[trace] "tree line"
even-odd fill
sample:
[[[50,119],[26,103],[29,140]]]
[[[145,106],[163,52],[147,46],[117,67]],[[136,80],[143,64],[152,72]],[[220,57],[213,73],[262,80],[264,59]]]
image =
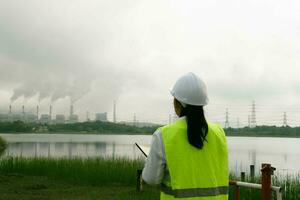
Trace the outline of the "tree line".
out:
[[[229,128],[225,129],[225,132],[227,136],[248,136],[267,137],[300,137],[300,127],[296,127],[284,126],[280,127],[274,126],[256,126],[256,127],[249,128],[251,127],[237,128]]]
[[[13,122],[0,122],[0,133],[51,133],[55,132],[57,133],[61,132],[66,133],[74,132],[89,133],[121,133],[126,134],[124,133],[139,134],[152,134],[156,130],[158,126],[156,127],[141,127],[131,126],[123,124],[108,122],[97,121],[89,122],[82,122],[70,124],[52,124],[30,123],[25,123],[21,121],[17,121]]]
[[[72,133],[76,132],[85,133],[125,134],[151,134],[160,126],[139,127],[117,123],[97,121],[89,122],[82,122],[71,124],[51,124],[29,123],[25,123],[21,121],[17,121],[13,122],[0,122],[0,133],[61,133]],[[257,137],[261,136],[270,137],[300,137],[300,127],[291,127],[287,126],[283,127],[269,126],[259,126],[251,128],[247,127],[241,128],[228,128],[224,129],[227,136],[253,136]]]

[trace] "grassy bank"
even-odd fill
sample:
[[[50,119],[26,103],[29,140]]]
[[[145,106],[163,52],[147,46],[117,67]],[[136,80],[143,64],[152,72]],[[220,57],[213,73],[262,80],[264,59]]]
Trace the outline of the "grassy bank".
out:
[[[0,157],[3,155],[7,147],[7,143],[1,136],[0,138]]]
[[[0,175],[0,200],[152,200],[159,199],[159,192],[156,188],[148,187],[142,192],[136,192],[135,187],[113,184],[108,185],[96,186],[84,184],[75,184],[69,181],[59,180],[43,176],[32,176],[17,174],[7,174],[5,175]]]
[[[14,195],[14,191],[29,189],[33,195],[38,195],[41,189],[43,194],[53,194],[53,197],[47,199],[61,199],[63,198],[57,198],[57,194],[62,196],[60,197],[69,196],[63,199],[67,199],[74,197],[69,192],[76,188],[83,194],[74,199],[101,199],[99,195],[106,196],[106,200],[115,199],[159,199],[159,189],[156,187],[146,187],[142,193],[135,192],[136,178],[136,170],[143,167],[143,160],[113,159],[96,158],[90,159],[82,159],[78,158],[74,159],[19,158],[2,158],[0,162],[0,188],[7,188],[7,195]],[[284,196],[284,200],[293,200],[300,199],[300,176],[289,176],[279,177],[273,176],[274,185],[283,187],[285,191]],[[258,190],[241,189],[240,194],[243,200],[247,200],[260,199]],[[230,199],[233,199],[234,188],[230,188]],[[260,182],[259,177],[255,177],[255,182]],[[238,178],[232,176],[231,179],[238,180]],[[18,185],[23,185],[20,189]]]
[[[27,175],[44,176],[70,181],[74,183],[77,183],[93,185],[105,185],[115,183],[126,185],[134,185],[136,181],[136,170],[142,168],[143,164],[142,160],[131,160],[122,158],[112,159],[99,158],[87,159],[76,158],[72,159],[59,158],[59,159],[51,158],[53,159],[41,158],[14,158],[11,157],[7,158],[3,158],[0,163],[0,172],[5,174],[16,173]]]

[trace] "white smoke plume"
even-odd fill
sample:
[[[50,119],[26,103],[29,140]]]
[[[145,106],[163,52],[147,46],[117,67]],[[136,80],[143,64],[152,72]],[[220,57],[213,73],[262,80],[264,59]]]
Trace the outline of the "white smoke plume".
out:
[[[25,100],[30,98],[36,95],[37,93],[36,87],[35,89],[34,86],[29,84],[25,84],[27,85],[22,85],[14,89],[13,94],[10,100],[11,100],[11,104],[12,103],[16,100],[21,97],[24,97]]]
[[[33,83],[26,83],[14,89],[13,94],[11,97],[11,103],[22,97],[26,100],[27,100],[36,96],[38,96],[38,100],[39,102],[44,99],[46,98],[50,98],[52,104],[53,103],[62,98],[69,97],[72,104],[73,103],[74,103],[80,99],[86,94],[90,91],[91,83],[93,81],[81,80],[77,79],[77,80],[70,82],[63,80],[57,82],[55,81],[51,83],[47,82],[40,81]]]

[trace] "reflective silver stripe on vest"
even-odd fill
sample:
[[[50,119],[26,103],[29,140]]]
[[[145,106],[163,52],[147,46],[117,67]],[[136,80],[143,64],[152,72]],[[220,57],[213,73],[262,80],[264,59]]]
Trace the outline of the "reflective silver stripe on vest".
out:
[[[166,194],[174,196],[176,198],[181,198],[200,197],[216,196],[221,195],[227,195],[228,193],[228,186],[224,186],[208,188],[199,188],[181,189],[177,189],[173,190],[173,189],[163,184],[161,184],[161,191],[165,193]]]

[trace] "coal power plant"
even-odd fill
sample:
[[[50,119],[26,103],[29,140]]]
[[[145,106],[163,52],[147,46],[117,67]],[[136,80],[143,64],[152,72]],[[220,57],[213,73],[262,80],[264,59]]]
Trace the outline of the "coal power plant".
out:
[[[21,106],[14,106],[10,104],[6,113],[5,111],[0,112],[0,122],[13,122],[20,121],[26,123],[30,123],[53,124],[64,124],[79,123],[79,115],[75,111],[74,104],[76,100],[71,100],[69,110],[69,114],[55,113],[55,116],[53,113],[54,108],[53,107],[53,101],[49,106],[47,110],[44,106],[42,112],[39,104],[35,107],[30,106],[30,109],[26,110],[26,106],[24,104]],[[106,122],[108,121],[107,116],[107,112],[94,112],[94,121],[101,121]],[[114,101],[113,112],[113,121],[116,122],[116,101]],[[89,111],[87,111],[87,115],[85,120],[80,121],[92,121],[89,116]]]
[[[69,124],[76,123],[80,122],[78,113],[76,115],[74,104],[76,100],[71,100],[68,114],[57,113],[53,112],[54,108],[53,104],[54,100],[48,107],[43,106],[42,112],[39,104],[35,107],[31,106],[27,111],[25,105],[14,106],[11,102],[7,109],[6,113],[4,108],[0,113],[0,122],[13,122],[20,121],[26,123],[54,124]],[[90,119],[90,114],[88,110],[87,112],[86,119],[81,118],[81,121],[98,121],[108,122],[107,112],[93,112],[94,116],[93,120]],[[113,120],[116,124],[116,101],[114,101],[113,110]]]
[[[7,113],[0,113],[0,122],[10,122],[21,121],[25,123],[31,123],[52,124],[60,124],[71,123],[75,123],[79,122],[79,117],[74,111],[74,106],[72,103],[70,106],[70,111],[69,115],[59,114],[53,115],[53,106],[51,105],[50,104],[48,112],[41,112],[40,109],[39,105],[36,106],[36,111],[34,112],[26,112],[26,108],[25,105],[22,105],[21,110],[15,111],[12,105],[9,105]],[[107,118],[107,113],[105,112],[103,113],[96,113],[95,116],[95,120],[98,121],[108,121]]]

